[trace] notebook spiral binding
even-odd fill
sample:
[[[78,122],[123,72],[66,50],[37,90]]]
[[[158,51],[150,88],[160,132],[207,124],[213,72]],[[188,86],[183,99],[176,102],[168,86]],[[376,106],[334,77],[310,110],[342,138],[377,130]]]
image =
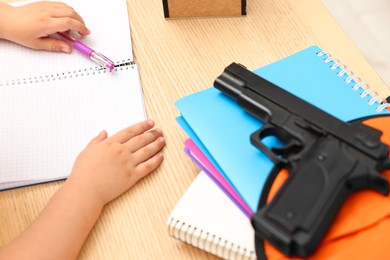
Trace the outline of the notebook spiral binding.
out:
[[[334,62],[330,67],[331,71],[332,70],[340,69],[337,75],[340,77],[345,77],[344,81],[346,85],[353,84],[352,89],[354,91],[361,90],[360,98],[365,98],[369,95],[371,97],[368,102],[370,106],[374,104],[379,104],[376,110],[378,113],[387,108],[390,107],[390,103],[386,99],[382,97],[372,88],[368,84],[364,82],[351,71],[346,65],[342,64],[339,60],[335,58],[330,54],[324,51],[317,53],[317,57],[326,57],[322,60],[326,63]]]
[[[226,240],[223,240],[222,238],[191,225],[177,219],[171,218],[169,222],[168,229],[168,233],[173,237],[188,244],[215,255],[224,259],[245,259],[255,260],[256,256],[255,252],[239,246]]]
[[[41,83],[60,80],[89,76],[108,73],[108,71],[104,68],[96,66],[97,67],[92,67],[88,68],[65,72],[38,76],[25,78],[7,80],[3,81],[0,80],[0,87],[4,86],[23,85],[37,83]],[[134,69],[134,63],[129,59],[116,62],[114,70],[110,72],[126,70],[130,69]]]

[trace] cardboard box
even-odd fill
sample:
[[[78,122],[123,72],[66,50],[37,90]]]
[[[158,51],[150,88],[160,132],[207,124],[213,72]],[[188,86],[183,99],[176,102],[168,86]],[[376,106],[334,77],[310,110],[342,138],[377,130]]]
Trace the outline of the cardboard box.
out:
[[[199,17],[220,16],[237,16],[246,15],[246,0],[163,0],[164,16],[167,18]]]

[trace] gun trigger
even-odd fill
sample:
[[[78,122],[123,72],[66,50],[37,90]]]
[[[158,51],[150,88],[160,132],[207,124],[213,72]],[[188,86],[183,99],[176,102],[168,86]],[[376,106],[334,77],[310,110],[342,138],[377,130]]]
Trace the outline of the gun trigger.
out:
[[[276,154],[284,156],[284,155],[288,155],[293,152],[295,152],[301,149],[302,147],[302,145],[298,142],[294,140],[291,141],[291,142],[284,146],[280,147],[273,147],[272,150]]]

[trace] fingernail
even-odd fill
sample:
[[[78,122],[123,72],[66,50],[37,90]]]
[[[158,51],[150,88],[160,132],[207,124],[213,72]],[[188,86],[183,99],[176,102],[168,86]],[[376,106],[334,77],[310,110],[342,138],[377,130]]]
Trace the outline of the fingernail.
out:
[[[150,126],[154,126],[154,121],[149,119],[148,122],[148,123]]]
[[[61,51],[67,53],[71,53],[71,48],[67,46],[65,46],[61,48]]]
[[[91,32],[87,27],[84,31],[80,32],[79,33],[79,34],[84,36],[85,35],[89,35]]]

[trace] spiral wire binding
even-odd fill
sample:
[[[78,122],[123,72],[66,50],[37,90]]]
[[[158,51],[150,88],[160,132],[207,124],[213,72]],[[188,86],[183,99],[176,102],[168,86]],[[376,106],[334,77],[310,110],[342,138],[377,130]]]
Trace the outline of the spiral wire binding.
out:
[[[81,77],[90,76],[107,73],[107,69],[101,67],[95,66],[97,67],[92,67],[88,68],[71,71],[51,74],[17,79],[5,80],[4,82],[0,80],[0,87],[4,86],[23,85],[31,84],[36,83],[41,83],[54,81],[74,78]],[[116,62],[115,68],[111,73],[115,71],[121,71],[130,69],[134,69],[134,64],[129,58],[128,60],[124,60]]]
[[[330,67],[331,70],[335,70],[339,68],[341,70],[336,74],[340,77],[347,77],[344,81],[348,86],[352,82],[355,84],[351,87],[353,91],[357,91],[361,88],[362,92],[359,97],[364,98],[370,95],[371,99],[367,102],[370,106],[377,103],[380,105],[376,109],[377,112],[380,112],[389,107],[390,107],[390,103],[384,98],[379,95],[376,91],[354,74],[354,72],[347,68],[347,66],[343,64],[337,59],[330,54],[324,51],[317,53],[318,58],[319,57],[325,56],[326,58],[322,60],[326,63],[334,62]]]
[[[206,251],[219,257],[226,259],[256,259],[255,251],[250,251],[235,244],[223,239],[223,238],[205,231],[182,221],[171,218],[169,222],[168,229],[168,233],[173,237],[179,240],[196,247]]]

